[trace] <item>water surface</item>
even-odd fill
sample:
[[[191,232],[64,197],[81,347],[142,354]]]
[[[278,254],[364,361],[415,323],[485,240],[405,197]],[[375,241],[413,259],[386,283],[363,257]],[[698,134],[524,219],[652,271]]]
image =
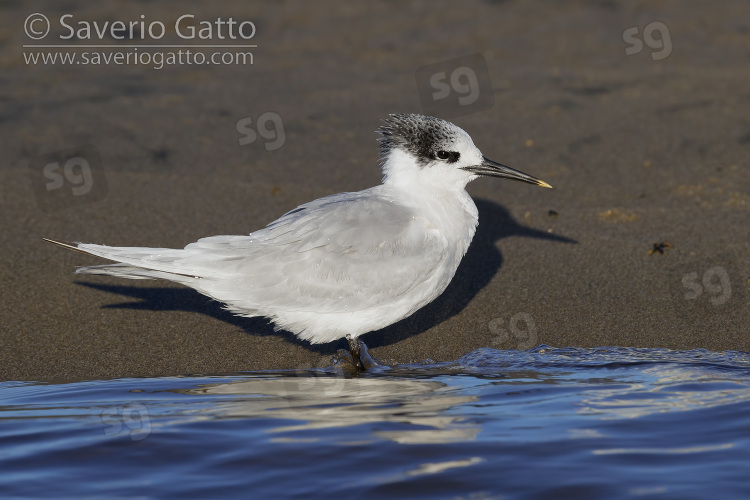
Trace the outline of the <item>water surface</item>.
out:
[[[0,386],[0,498],[410,498],[483,499],[516,498],[723,498],[750,499],[750,354],[738,352],[680,351],[623,348],[559,349],[542,346],[530,351],[477,350],[453,362],[384,367],[357,378],[348,378],[336,369],[243,373],[232,376],[124,379],[57,384],[4,382]]]

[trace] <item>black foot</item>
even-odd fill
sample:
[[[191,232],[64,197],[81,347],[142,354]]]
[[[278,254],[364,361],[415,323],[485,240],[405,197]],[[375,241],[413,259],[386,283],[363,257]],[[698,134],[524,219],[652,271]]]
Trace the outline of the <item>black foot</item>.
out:
[[[379,365],[370,355],[366,346],[362,340],[347,335],[346,339],[349,345],[350,352],[342,350],[338,350],[338,359],[352,365],[353,368],[358,372],[363,372],[372,367]]]

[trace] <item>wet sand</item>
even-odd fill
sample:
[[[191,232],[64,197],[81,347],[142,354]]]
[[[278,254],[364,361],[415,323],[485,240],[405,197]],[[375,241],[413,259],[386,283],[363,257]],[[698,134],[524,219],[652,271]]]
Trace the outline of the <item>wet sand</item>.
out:
[[[237,318],[197,292],[164,282],[74,276],[75,266],[104,262],[49,245],[41,237],[125,246],[181,247],[205,235],[250,233],[304,202],[333,193],[359,190],[378,183],[376,127],[391,112],[432,112],[466,129],[486,156],[546,180],[555,190],[484,178],[468,186],[481,212],[478,233],[451,286],[437,301],[400,323],[363,337],[375,358],[396,363],[454,359],[478,347],[526,348],[538,345],[667,347],[675,349],[750,350],[750,249],[747,244],[750,209],[750,16],[744,2],[662,2],[643,11],[627,2],[479,2],[436,9],[431,2],[374,6],[297,3],[130,5],[108,2],[75,8],[73,20],[159,19],[168,25],[185,12],[202,19],[251,19],[257,26],[253,65],[175,65],[160,70],[136,65],[25,65],[23,22],[32,12],[19,3],[0,6],[5,21],[0,44],[0,145],[5,160],[0,172],[2,222],[0,379],[58,381],[115,377],[230,373],[235,371],[323,366],[343,343],[313,346],[272,329],[265,320]],[[63,164],[78,151],[90,162],[92,188],[78,196],[70,193],[86,181],[74,167],[66,178]],[[442,103],[433,98],[429,76],[446,83],[463,62],[469,65]],[[470,76],[475,75],[480,98],[467,105],[455,104]],[[53,20],[66,13],[52,2],[35,8]],[[184,42],[169,32],[160,43]],[[62,162],[57,170],[43,170],[53,161]]]

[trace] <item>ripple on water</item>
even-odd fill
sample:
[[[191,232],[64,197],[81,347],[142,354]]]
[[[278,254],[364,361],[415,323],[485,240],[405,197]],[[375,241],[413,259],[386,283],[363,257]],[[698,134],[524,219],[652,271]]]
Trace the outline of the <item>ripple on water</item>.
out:
[[[3,497],[92,497],[111,496],[247,498],[250,491],[256,497],[293,497],[347,496],[437,498],[499,498],[520,494],[551,498],[578,497],[747,498],[750,489],[745,472],[750,449],[750,357],[747,353],[623,348],[554,348],[543,346],[527,351],[476,350],[453,362],[383,367],[353,379],[332,368],[303,371],[259,372],[217,377],[173,377],[79,382],[64,384],[0,382],[0,487]]]

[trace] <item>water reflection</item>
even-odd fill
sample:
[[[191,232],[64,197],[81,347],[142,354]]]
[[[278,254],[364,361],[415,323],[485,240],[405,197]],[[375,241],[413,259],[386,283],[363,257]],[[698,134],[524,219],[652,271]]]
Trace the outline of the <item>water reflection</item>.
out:
[[[206,410],[213,417],[257,417],[277,419],[282,422],[293,420],[301,423],[274,427],[268,432],[281,433],[339,427],[347,427],[364,424],[377,436],[402,444],[416,444],[461,442],[474,440],[481,428],[468,422],[461,415],[449,413],[451,409],[477,400],[477,396],[457,394],[458,389],[440,381],[430,380],[389,378],[347,378],[330,374],[309,374],[305,376],[286,376],[275,378],[254,378],[226,383],[204,385],[194,389],[180,390],[184,394],[219,396],[245,396],[241,398],[215,402],[214,406]],[[377,423],[408,424],[408,429],[373,430],[383,426],[371,425]]]
[[[9,497],[47,497],[50,490],[65,498],[143,497],[180,498],[197,497],[246,498],[249,490],[258,498],[275,498],[279,487],[295,498],[320,496],[321,491],[334,498],[517,498],[625,498],[645,496],[712,498],[721,484],[720,498],[747,499],[746,463],[750,445],[750,354],[615,348],[559,349],[544,347],[528,351],[477,350],[455,361],[398,366],[350,379],[332,369],[291,372],[261,372],[216,376],[110,380],[64,384],[0,385],[0,441],[4,446],[0,459],[0,489]],[[733,483],[738,494],[724,494]]]
[[[663,365],[642,367],[639,371],[642,379],[636,383],[615,385],[585,392],[580,403],[580,413],[598,414],[600,419],[613,419],[622,418],[633,419],[659,413],[675,412],[714,407],[742,402],[750,401],[750,387],[746,378],[738,379],[728,374],[718,375],[706,370],[704,366],[671,365]]]
[[[531,351],[477,350],[454,362],[417,367],[396,367],[386,372],[358,378],[347,378],[334,370],[256,374],[232,382],[212,383],[178,391],[185,394],[211,396],[211,404],[198,411],[203,418],[263,418],[276,424],[265,432],[273,433],[275,442],[331,440],[331,435],[316,437],[311,431],[363,425],[365,439],[380,438],[403,444],[455,443],[475,440],[483,427],[502,436],[516,435],[519,415],[537,415],[542,421],[551,409],[559,417],[565,414],[558,406],[567,400],[570,413],[590,417],[596,421],[639,418],[661,413],[688,411],[750,401],[750,357],[736,353],[677,352],[623,348],[593,349],[555,349],[544,346]],[[593,427],[574,425],[567,429],[568,437],[574,439],[600,438],[606,436]],[[492,407],[492,417],[483,416],[485,410],[473,410],[479,407]],[[472,379],[474,390],[464,387]],[[471,377],[454,376],[462,373]]]

